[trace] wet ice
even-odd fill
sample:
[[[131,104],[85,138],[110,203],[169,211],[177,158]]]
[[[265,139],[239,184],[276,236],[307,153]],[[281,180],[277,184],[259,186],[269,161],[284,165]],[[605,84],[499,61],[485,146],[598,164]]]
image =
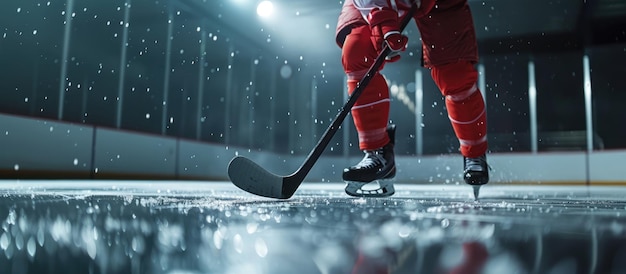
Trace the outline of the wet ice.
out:
[[[1,231],[0,236],[0,265],[31,271],[45,267],[55,273],[82,273],[91,268],[105,273],[233,273],[253,269],[260,273],[349,273],[358,257],[365,256],[401,269],[400,273],[432,273],[459,265],[459,255],[471,244],[479,244],[490,252],[485,264],[485,273],[502,273],[503,269],[525,272],[566,271],[589,267],[592,259],[592,250],[610,246],[614,253],[606,253],[596,267],[603,270],[618,268],[612,262],[624,251],[624,216],[618,213],[626,206],[624,199],[613,189],[600,189],[589,192],[584,188],[557,188],[485,187],[481,202],[473,201],[466,186],[399,186],[396,195],[383,199],[352,198],[344,194],[340,184],[305,184],[292,199],[285,201],[262,198],[247,194],[226,183],[138,182],[89,182],[89,189],[80,183],[66,182],[20,183],[4,182],[1,186],[4,194],[0,204]],[[408,257],[401,264],[388,258]]]

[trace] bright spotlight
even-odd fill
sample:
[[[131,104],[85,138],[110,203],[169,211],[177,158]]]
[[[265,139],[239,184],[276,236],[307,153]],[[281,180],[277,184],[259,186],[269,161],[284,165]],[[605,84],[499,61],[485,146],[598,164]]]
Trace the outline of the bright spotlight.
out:
[[[273,5],[271,1],[263,1],[259,3],[257,7],[257,14],[261,17],[269,17],[273,12]]]

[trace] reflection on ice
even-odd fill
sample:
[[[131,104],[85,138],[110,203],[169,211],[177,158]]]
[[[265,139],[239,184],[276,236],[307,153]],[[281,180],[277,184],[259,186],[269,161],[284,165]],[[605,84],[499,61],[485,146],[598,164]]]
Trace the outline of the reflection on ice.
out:
[[[244,194],[228,184],[140,183],[93,184],[88,190],[81,184],[30,185],[21,183],[0,185],[4,194],[0,202],[0,269],[8,269],[10,273],[348,273],[361,269],[392,269],[392,273],[473,273],[481,268],[484,273],[583,273],[594,272],[609,273],[626,269],[620,258],[626,254],[626,246],[623,211],[626,205],[621,189],[600,189],[589,192],[584,188],[564,192],[565,188],[507,188],[485,187],[482,200],[475,203],[465,187],[400,187],[394,197],[383,199],[355,199],[342,194],[340,185],[306,185],[292,200],[276,201]]]

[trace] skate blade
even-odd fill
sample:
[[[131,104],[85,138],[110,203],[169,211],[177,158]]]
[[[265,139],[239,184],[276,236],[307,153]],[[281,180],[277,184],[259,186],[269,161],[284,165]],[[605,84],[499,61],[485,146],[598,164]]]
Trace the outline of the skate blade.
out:
[[[348,195],[356,197],[388,197],[394,194],[395,190],[393,182],[389,180],[376,180],[369,183],[358,182],[350,181],[346,181],[345,191]]]
[[[481,185],[472,185],[474,198],[475,201],[478,201],[480,189]]]

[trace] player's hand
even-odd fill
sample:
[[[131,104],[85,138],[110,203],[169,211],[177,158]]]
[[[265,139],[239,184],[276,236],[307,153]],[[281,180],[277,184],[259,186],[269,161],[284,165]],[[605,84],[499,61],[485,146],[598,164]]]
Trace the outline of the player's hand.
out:
[[[385,59],[390,62],[394,62],[400,59],[400,53],[405,50],[408,42],[408,37],[397,32],[395,33],[386,33],[384,40],[387,46],[389,46],[391,51]]]
[[[399,28],[399,19],[398,14],[395,10],[388,8],[375,8],[370,13],[368,17],[370,25],[372,42],[375,48],[379,53],[383,50],[385,45],[390,47],[391,53],[387,56],[387,60],[391,62],[397,61],[400,57],[400,52],[404,51],[408,43],[408,37],[400,33]]]

